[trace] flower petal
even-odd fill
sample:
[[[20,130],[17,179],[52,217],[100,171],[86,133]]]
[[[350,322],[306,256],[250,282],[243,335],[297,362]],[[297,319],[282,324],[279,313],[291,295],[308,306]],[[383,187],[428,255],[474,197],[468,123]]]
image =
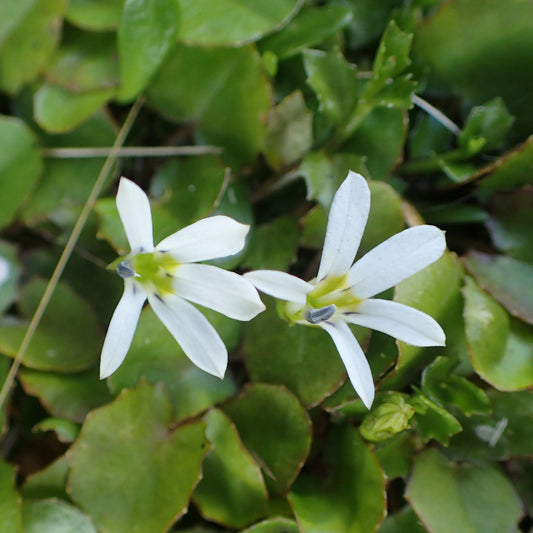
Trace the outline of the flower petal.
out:
[[[369,298],[399,283],[437,260],[443,253],[446,247],[446,243],[443,231],[436,227],[427,225],[422,225],[407,229],[391,237],[376,247],[355,263],[349,272],[347,281],[356,297],[362,299]]]
[[[214,310],[231,318],[244,321],[250,320],[265,309],[253,284],[236,273],[227,271],[208,264],[182,264],[176,269],[173,286],[178,296]]]
[[[298,303],[304,305],[306,301],[307,294],[314,286],[295,276],[283,272],[270,270],[250,271],[242,276],[252,282],[258,290],[282,300]]]
[[[201,261],[233,255],[242,250],[245,244],[245,239],[249,229],[248,225],[242,224],[227,216],[219,215],[206,218],[192,224],[178,231],[166,238],[157,245],[156,249],[164,252],[168,251],[178,262],[187,263]]]
[[[152,221],[150,206],[148,198],[142,189],[130,180],[124,177],[121,177],[117,194],[116,202],[119,213],[131,250],[136,253],[141,251],[146,252],[153,252],[153,246]]]
[[[189,303],[173,295],[168,295],[161,299],[158,295],[152,294],[148,296],[150,304],[156,314],[172,335],[192,362],[201,369],[222,379],[226,370],[228,356],[226,347],[213,327],[199,310]]]
[[[332,338],[342,359],[353,387],[367,408],[370,409],[374,398],[375,390],[372,376],[368,362],[362,350],[349,327],[344,321],[332,321],[322,322],[318,325],[326,330]]]
[[[383,332],[411,345],[418,346],[444,346],[446,340],[444,332],[438,323],[429,315],[411,307],[392,301],[376,299],[370,299],[361,303],[355,313],[345,313],[346,320],[352,323]]]
[[[348,175],[337,191],[333,200],[330,211],[321,261],[317,277],[319,281],[328,275],[340,275],[346,273],[351,266],[353,262],[363,234],[368,217],[370,206],[370,192],[365,179],[355,172],[349,171]]]
[[[120,365],[123,361],[130,347],[143,305],[146,299],[146,294],[143,289],[136,285],[133,279],[126,279],[124,293],[116,308],[109,325],[102,350],[100,365],[100,378],[103,379],[112,374]]]

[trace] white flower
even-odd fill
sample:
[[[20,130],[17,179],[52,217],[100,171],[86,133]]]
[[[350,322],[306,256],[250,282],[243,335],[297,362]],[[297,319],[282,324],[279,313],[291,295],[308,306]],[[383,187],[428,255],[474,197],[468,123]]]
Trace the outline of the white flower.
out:
[[[225,216],[215,216],[201,220],[174,233],[153,247],[151,211],[149,201],[143,190],[127,178],[121,178],[116,200],[119,213],[132,252],[113,263],[119,275],[124,278],[125,290],[111,320],[101,353],[100,377],[105,378],[114,372],[124,360],[131,343],[144,302],[147,298],[153,310],[174,337],[190,360],[204,371],[222,378],[227,367],[227,350],[217,332],[198,309],[186,300],[212,309],[238,320],[249,320],[265,309],[255,288],[251,283],[235,273],[197,262],[236,254],[243,248],[249,227]]]
[[[365,405],[370,409],[374,396],[374,387],[370,368],[362,350],[347,323],[364,326],[386,333],[414,346],[441,346],[445,344],[445,334],[436,321],[425,313],[393,301],[372,298],[436,261],[444,252],[446,245],[443,231],[433,226],[423,225],[407,229],[386,240],[352,265],[366,224],[370,207],[370,192],[364,177],[351,171],[335,195],[330,211],[322,257],[317,277],[309,282],[285,273],[267,270],[250,272],[245,275],[259,290],[285,301],[284,314],[288,322],[321,327],[330,334],[344,363],[351,383]]]

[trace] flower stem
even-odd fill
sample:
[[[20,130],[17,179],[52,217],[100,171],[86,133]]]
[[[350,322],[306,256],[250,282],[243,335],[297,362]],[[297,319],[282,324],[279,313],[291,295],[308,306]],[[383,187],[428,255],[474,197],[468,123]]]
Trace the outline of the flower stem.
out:
[[[76,148],[46,148],[42,150],[44,156],[50,158],[62,158],[66,159],[75,158],[93,158],[106,157],[113,153],[113,157],[119,158],[126,157],[166,157],[196,155],[215,154],[220,154],[222,149],[215,146],[144,146],[130,147],[116,147]]]
[[[459,135],[461,133],[461,129],[451,120],[439,110],[432,105],[428,102],[417,95],[413,95],[413,103],[432,117],[443,126],[450,131],[455,135]]]
[[[142,99],[138,99],[131,108],[122,127],[119,132],[104,164],[85,203],[45,290],[37,308],[32,318],[0,392],[0,410],[3,405],[14,381],[24,356],[39,324],[73,250],[84,226],[117,157],[117,153],[124,142],[136,118],[143,103]]]

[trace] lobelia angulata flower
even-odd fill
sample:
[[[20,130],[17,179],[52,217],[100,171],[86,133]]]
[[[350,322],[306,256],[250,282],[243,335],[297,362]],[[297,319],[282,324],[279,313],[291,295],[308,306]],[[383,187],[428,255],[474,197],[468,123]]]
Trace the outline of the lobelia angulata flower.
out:
[[[281,313],[291,324],[300,324],[322,328],[332,337],[345,366],[351,383],[366,407],[370,408],[374,398],[374,385],[369,365],[362,350],[349,327],[349,323],[375,329],[414,346],[441,346],[445,344],[445,334],[437,322],[430,316],[420,311],[396,302],[372,297],[394,286],[437,260],[446,248],[444,233],[435,226],[423,225],[409,228],[389,238],[353,264],[368,217],[370,206],[370,193],[367,183],[361,175],[350,171],[336,193],[331,206],[322,256],[317,277],[308,282],[286,273],[266,270],[250,272],[244,275],[261,291],[285,301]]]
[[[100,375],[102,379],[113,373],[121,364],[129,349],[143,305],[147,299],[155,313],[170,332],[193,363],[204,371],[222,378],[227,366],[227,349],[214,328],[203,315],[191,302],[207,307],[237,320],[248,321],[265,309],[253,284],[235,273],[197,262],[233,255],[242,250],[249,227],[229,217],[218,215],[203,219],[182,229],[162,240],[157,246],[153,245],[151,210],[148,198],[141,188],[123,176],[120,181],[116,199],[118,211],[131,249],[129,254],[118,259],[111,265],[124,280],[124,292],[111,320],[101,354]]]

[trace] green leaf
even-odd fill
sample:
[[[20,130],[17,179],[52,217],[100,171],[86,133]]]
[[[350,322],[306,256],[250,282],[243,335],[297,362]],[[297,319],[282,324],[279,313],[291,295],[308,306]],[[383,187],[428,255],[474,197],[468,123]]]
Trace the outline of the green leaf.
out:
[[[416,412],[412,418],[413,426],[420,434],[425,443],[432,439],[437,439],[441,444],[447,445],[451,436],[461,431],[462,427],[458,420],[446,410],[439,406],[421,392],[417,392],[410,400],[409,402]]]
[[[30,395],[37,396],[47,411],[56,417],[63,418],[76,422],[83,422],[88,413],[93,409],[107,403],[111,400],[111,396],[104,381],[99,381],[97,369],[92,369],[83,373],[66,375],[50,372],[43,372],[26,368],[20,371],[18,375],[25,392]]]
[[[489,464],[477,465],[465,463],[455,465],[434,449],[428,449],[415,458],[413,473],[405,495],[420,518],[432,533],[455,533],[459,531],[482,531],[486,533],[500,533],[504,531],[515,531],[522,513],[519,499],[505,476],[496,468]]]
[[[304,64],[307,76],[307,81],[316,94],[320,104],[320,109],[331,121],[336,126],[342,124],[347,120],[354,109],[359,96],[359,83],[356,70],[353,65],[348,63],[340,51],[335,49],[328,52],[324,52],[316,50],[305,50],[303,54]]]
[[[278,217],[273,221],[259,226],[255,229],[253,237],[249,246],[245,264],[252,269],[269,269],[285,271],[295,261],[299,238],[299,229],[297,220],[290,216],[283,215]]]
[[[349,170],[358,171],[364,175],[368,175],[362,157],[348,153],[337,153],[332,156],[324,151],[309,152],[304,158],[300,167],[300,171],[306,183],[307,189],[307,199],[311,200],[315,200],[328,212],[334,196],[339,187],[346,177]]]
[[[483,176],[489,174],[478,182],[477,194],[480,199],[485,200],[495,192],[508,191],[525,184],[533,184],[532,175],[530,171],[533,161],[533,136],[531,136],[520,146],[508,152],[498,159],[479,171],[479,175]]]
[[[305,6],[292,21],[276,33],[267,37],[258,43],[259,48],[262,52],[269,51],[275,54],[280,60],[287,59],[299,53],[304,49],[312,47],[329,39],[348,24],[353,17],[346,6],[329,4],[322,6]]]
[[[69,452],[70,473],[68,491],[74,501],[87,511],[101,533],[163,533],[187,508],[191,492],[201,476],[201,463],[209,448],[204,435],[205,425],[201,422],[188,423],[172,430],[171,403],[162,386],[155,387],[143,382],[138,388],[125,392],[113,403],[94,412],[87,420],[78,439]],[[114,512],[109,512],[111,503]]]
[[[204,372],[191,363],[175,340],[149,307],[141,315],[132,344],[124,361],[120,367],[108,380],[112,392],[116,394],[124,389],[133,387],[144,378],[153,384],[164,382],[174,409],[175,419],[180,420],[197,415],[206,409],[232,395],[236,389],[230,374],[223,380]],[[230,350],[238,340],[240,328],[239,323],[210,310],[202,310],[221,335]]]
[[[437,357],[425,370],[422,376],[422,387],[424,391],[433,401],[446,408],[454,407],[458,409],[468,416],[475,414],[483,414],[490,413],[492,409],[490,402],[485,392],[467,379],[454,373],[452,373],[458,362],[453,359],[445,357]]]
[[[499,148],[503,144],[506,135],[510,129],[514,121],[514,117],[510,115],[504,102],[500,97],[498,97],[481,106],[477,106],[472,109],[458,138],[458,145],[469,153],[475,153],[479,150],[472,150],[473,144],[481,141],[483,150],[491,150]]]
[[[411,458],[417,451],[419,445],[418,436],[414,431],[405,431],[396,435],[385,441],[378,443],[375,447],[375,452],[380,465],[383,469],[387,479],[391,480],[399,477],[406,478],[410,472],[411,468]]]
[[[409,56],[413,35],[402,31],[393,19],[388,25],[381,39],[379,47],[376,56],[374,60],[372,78],[367,89],[369,93],[373,94],[385,86],[390,79],[395,77],[404,71],[411,62]]]
[[[65,17],[69,22],[81,28],[93,31],[99,31],[112,30],[118,27],[123,6],[125,0],[69,0],[68,6]]]
[[[279,104],[271,109],[268,114],[267,131],[263,149],[265,157],[272,168],[279,170],[298,160],[310,149],[313,140],[312,129],[313,114],[306,107],[301,91],[295,91],[289,95]]]
[[[24,484],[21,489],[21,494],[24,499],[34,499],[57,498],[67,500],[66,487],[69,466],[65,455],[63,455],[41,470],[28,476],[25,480]]]
[[[0,462],[0,530],[11,533],[22,533],[21,520],[21,504],[20,497],[15,489],[15,471],[13,467],[2,460]]]
[[[467,278],[463,293],[465,300],[464,314],[469,355],[476,372],[486,381],[501,390],[516,390],[525,388],[533,385],[533,327],[511,318],[497,302],[479,288],[471,279]]]
[[[35,5],[37,0],[5,0],[0,5],[0,47],[13,30],[14,31],[21,21]]]
[[[197,124],[198,131],[206,142],[221,146],[226,150],[225,157],[239,164],[250,162],[257,154],[263,142],[266,130],[263,119],[270,108],[270,95],[268,83],[262,71],[262,65],[259,55],[253,47],[244,47],[235,49],[225,48],[189,48],[179,45],[172,50],[151,84],[147,92],[148,103],[165,116],[178,122],[191,121]]]
[[[57,287],[39,326],[23,359],[23,365],[38,370],[51,370],[66,373],[81,371],[91,366],[98,357],[101,347],[101,334],[97,319],[92,309],[66,285],[60,283]],[[46,286],[45,282],[35,279],[23,288],[20,300],[20,310],[24,320],[19,323],[7,318],[0,320],[0,350],[6,355],[14,357],[26,332],[27,322],[34,312]]]
[[[180,5],[182,13],[182,23],[179,34],[179,40],[187,44],[206,46],[237,46],[257,40],[279,27],[284,26],[300,8],[303,0],[259,0],[252,3],[242,2],[238,0],[198,0],[191,2],[181,0]]]
[[[41,172],[42,162],[35,138],[30,129],[19,118],[0,116],[0,227],[6,226],[13,218],[21,203],[26,199],[39,176]]]
[[[78,533],[98,533],[88,517],[75,507],[63,501],[54,499],[46,499],[48,500],[24,501],[22,508],[22,514],[24,533],[70,533],[74,531]]]
[[[291,520],[284,518],[273,518],[257,524],[242,532],[243,533],[298,533],[298,528],[295,522]]]
[[[180,6],[177,0],[125,0],[118,30],[118,48],[121,84],[118,96],[121,101],[128,101],[133,99],[144,90],[155,73],[160,67],[176,39],[180,20]]]
[[[413,57],[422,69],[430,71],[430,87],[454,92],[471,104],[482,104],[496,97],[501,97],[510,111],[516,118],[516,130],[519,137],[531,134],[533,121],[533,69],[529,61],[533,48],[533,4],[519,0],[510,0],[504,3],[492,1],[481,4],[476,0],[456,0],[442,3],[433,15],[427,18],[418,26],[413,47]],[[472,24],[473,15],[477,23]]]
[[[71,130],[80,125],[94,114],[115,95],[116,90],[112,88],[102,89],[78,93],[68,91],[53,85],[45,84],[35,93],[35,120],[42,128],[51,133],[63,133]]]
[[[60,221],[63,213],[71,209],[73,205],[80,206],[85,202],[104,162],[104,158],[74,159],[46,158],[41,179],[39,180],[30,197],[23,207],[21,217],[31,227],[47,217]],[[116,135],[115,126],[107,115],[100,111],[74,130],[65,134],[45,136],[42,141],[47,145],[58,148],[67,147],[92,147],[111,146]],[[76,179],[71,178],[76,175]]]
[[[244,352],[246,356],[246,366],[253,381],[286,385],[306,406],[314,405],[337,389],[345,378],[345,369],[329,336],[322,329],[296,325],[291,327],[277,315],[271,300],[263,297],[263,301],[268,302],[266,311],[247,324],[244,330]]]
[[[220,195],[223,189],[226,170],[220,159],[216,156],[209,155],[198,157],[171,159],[157,171],[150,184],[150,196],[155,198],[156,202],[172,213],[177,222],[175,226],[168,229],[167,234],[161,233],[161,237],[165,237],[175,231],[177,227],[184,227],[211,214],[215,208]],[[161,232],[165,230],[161,227]]]
[[[249,384],[239,396],[226,403],[223,408],[234,422],[245,446],[262,468],[268,480],[272,482],[279,491],[284,492],[292,483],[306,460],[311,444],[311,423],[307,414],[295,397],[283,387],[263,384]],[[283,435],[282,444],[278,439]]]
[[[72,443],[78,436],[80,429],[79,425],[69,420],[58,418],[49,417],[42,420],[32,428],[34,432],[42,432],[53,431],[56,435],[58,441],[64,443]]]
[[[8,34],[0,44],[0,89],[12,94],[18,92],[24,84],[35,79],[48,61],[60,38],[62,22],[62,17],[67,5],[67,0],[35,0],[30,7],[26,1],[22,7],[12,24],[8,30]],[[12,12],[0,14],[12,15]]]
[[[533,275],[533,265],[519,261],[509,257],[488,255],[480,252],[472,251],[465,256],[464,263],[479,285],[498,301],[513,315],[533,325],[533,289],[531,282]]]
[[[320,474],[301,474],[292,488],[289,498],[302,533],[357,533],[374,531],[386,514],[384,496],[385,481],[383,473],[373,453],[361,440],[356,429],[349,425],[330,428],[326,445],[322,453]]]
[[[447,334],[447,346],[443,348],[427,348],[415,347],[398,341],[399,351],[399,357],[396,366],[396,372],[384,381],[385,388],[390,389],[400,388],[411,381],[436,355],[444,353],[450,356],[465,356],[464,333],[460,333],[464,326],[461,317],[462,301],[460,293],[460,287],[463,273],[461,265],[455,256],[447,251],[439,260],[397,285],[395,289],[394,301],[419,309],[436,319]]]
[[[207,425],[206,436],[212,447],[203,464],[201,480],[193,494],[193,499],[203,516],[207,519],[232,528],[241,528],[257,519],[264,514],[267,501],[267,494],[260,468],[249,453],[244,447],[234,426],[228,418],[219,410],[213,409],[203,418]]]
[[[376,180],[386,180],[394,169],[402,160],[407,129],[407,116],[403,110],[384,107],[375,107],[358,126],[357,129],[341,147],[341,151],[359,155],[359,157],[364,157],[364,161],[369,173],[364,174]]]
[[[494,245],[507,255],[521,261],[533,264],[533,234],[530,230],[533,224],[533,211],[531,207],[533,203],[533,187],[525,186],[514,190],[506,194],[498,194],[491,197],[491,215],[486,224],[491,236]]]
[[[112,33],[90,33],[71,29],[65,33],[61,47],[56,51],[50,61],[45,74],[46,81],[51,85],[59,86],[67,91],[76,93],[110,88],[118,86],[118,64],[116,56],[116,36]]]

